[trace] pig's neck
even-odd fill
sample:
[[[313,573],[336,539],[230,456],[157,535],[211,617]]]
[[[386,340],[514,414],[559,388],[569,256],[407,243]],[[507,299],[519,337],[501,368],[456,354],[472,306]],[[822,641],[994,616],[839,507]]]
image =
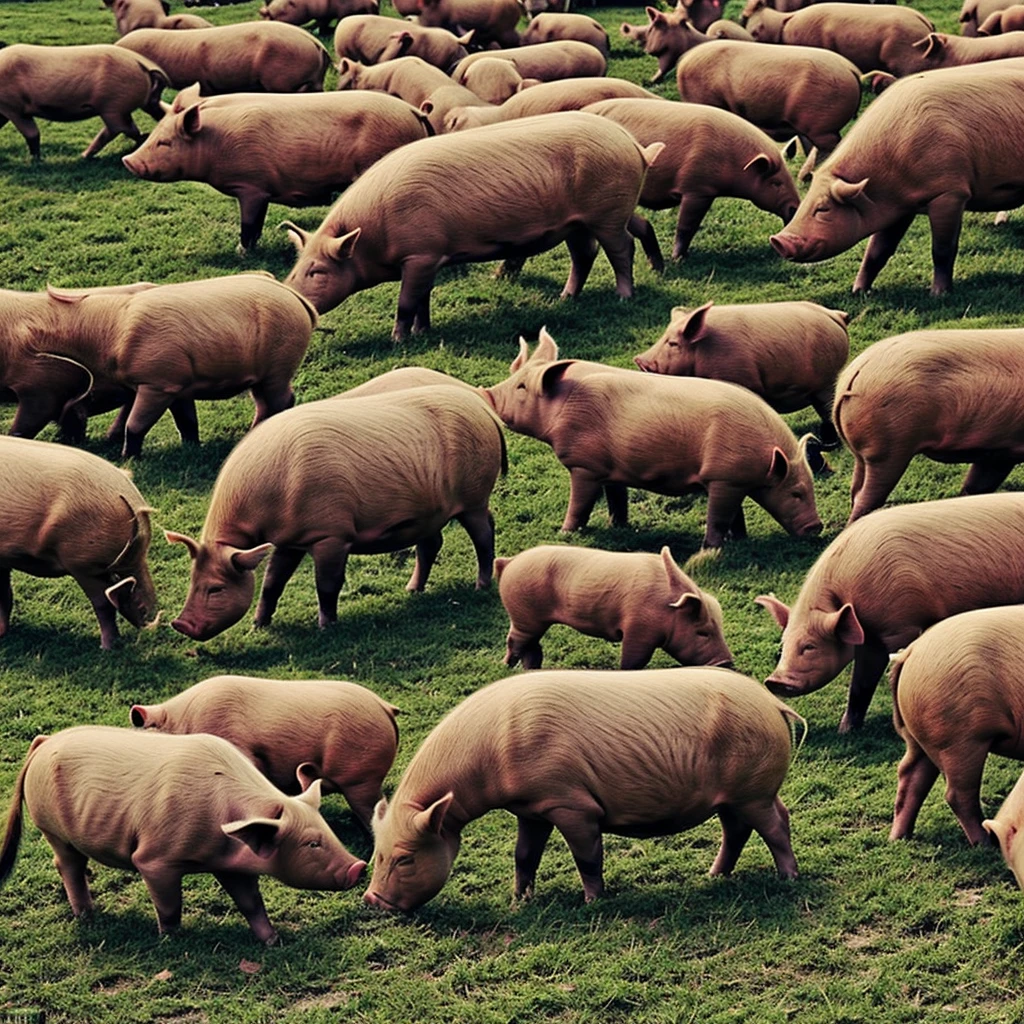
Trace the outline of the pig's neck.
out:
[[[113,369],[105,365],[110,358],[116,360],[114,344],[124,320],[124,307],[129,298],[125,296],[103,296],[97,295],[70,302],[56,299],[49,300],[50,321],[48,330],[37,338],[35,347],[40,351],[50,350],[79,359],[97,369]]]

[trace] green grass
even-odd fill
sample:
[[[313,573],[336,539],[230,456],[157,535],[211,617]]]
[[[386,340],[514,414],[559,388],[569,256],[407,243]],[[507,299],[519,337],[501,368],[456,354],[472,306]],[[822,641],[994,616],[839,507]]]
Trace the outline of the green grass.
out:
[[[886,841],[901,745],[892,729],[888,694],[878,693],[861,734],[839,738],[835,730],[845,699],[845,676],[794,706],[809,720],[811,733],[784,786],[802,878],[780,883],[764,845],[754,837],[731,880],[706,877],[719,839],[715,821],[680,836],[644,841],[607,837],[607,898],[586,907],[568,851],[556,836],[542,864],[534,903],[511,907],[513,818],[496,812],[469,826],[452,877],[440,895],[411,918],[386,917],[363,907],[358,893],[300,893],[268,879],[262,887],[282,945],[261,949],[224,893],[208,876],[189,879],[181,933],[161,941],[145,888],[137,876],[96,866],[93,883],[98,912],[91,922],[73,921],[45,842],[29,825],[14,875],[0,894],[0,1011],[39,1007],[52,1022],[462,1021],[669,1022],[1012,1021],[1024,1015],[1019,953],[1024,942],[1024,902],[996,851],[969,849],[937,786],[909,843]],[[320,633],[308,562],[287,588],[272,628],[256,633],[245,621],[207,644],[193,644],[167,625],[186,595],[189,565],[184,550],[154,539],[150,558],[165,617],[157,629],[126,633],[119,650],[104,654],[89,605],[71,582],[15,576],[15,622],[0,646],[0,791],[6,799],[32,736],[86,721],[125,725],[132,702],[155,702],[215,672],[351,678],[401,706],[402,741],[389,792],[424,734],[458,700],[501,675],[506,620],[496,593],[475,593],[471,545],[453,526],[424,595],[407,595],[410,554],[353,558],[338,626]],[[638,258],[636,299],[619,303],[603,256],[578,302],[557,301],[569,264],[564,248],[531,260],[518,282],[495,281],[487,264],[442,274],[433,296],[434,330],[395,347],[389,339],[398,286],[358,294],[323,318],[295,383],[301,401],[327,396],[400,364],[422,364],[482,385],[503,379],[521,333],[532,341],[545,323],[565,354],[625,365],[661,333],[672,306],[804,298],[850,311],[853,352],[883,337],[919,327],[1019,325],[1022,219],[996,230],[989,216],[967,216],[952,295],[931,300],[928,232],[921,218],[865,300],[848,294],[864,245],[822,265],[795,266],[776,259],[766,242],[779,221],[739,201],[719,200],[695,240],[690,258],[657,278]],[[248,260],[237,258],[238,206],[202,184],[161,185],[134,180],[119,163],[130,144],[120,139],[88,165],[77,158],[99,123],[41,124],[43,163],[31,166],[22,138],[9,126],[0,132],[0,286],[17,289],[189,280],[262,267],[282,278],[294,260],[285,236],[271,228]],[[794,541],[756,507],[749,516],[751,537],[694,571],[724,604],[727,636],[740,670],[762,679],[774,667],[779,631],[752,598],[769,589],[790,601],[814,558],[839,531],[848,513],[851,458],[839,452],[834,475],[816,488],[826,533],[815,541]],[[184,452],[169,421],[158,424],[131,468],[161,527],[198,533],[217,469],[250,420],[252,406],[244,398],[200,405],[203,448]],[[546,445],[510,434],[510,471],[493,496],[500,555],[556,539],[567,500],[568,476]],[[681,562],[700,547],[706,501],[636,493],[630,529],[610,529],[601,509],[575,544],[655,551],[666,542]],[[0,3],[0,40],[33,42],[114,41],[112,16],[95,0]],[[614,668],[618,648],[556,627],[545,644],[548,666]],[[917,461],[893,494],[894,503],[953,496],[963,469]],[[613,73],[644,82],[655,67],[616,34],[620,20],[642,21],[643,9],[598,9],[595,14],[613,29]],[[1019,764],[993,758],[982,792],[992,812],[1018,776]],[[330,797],[325,812],[351,848],[366,857],[370,846],[339,797]],[[218,24],[255,17],[254,2],[201,12]],[[325,211],[272,208],[268,224],[287,217],[312,229]],[[116,449],[101,440],[109,415],[90,424],[89,450],[116,460]],[[955,30],[955,6],[922,5],[944,30]],[[663,248],[670,248],[674,210],[653,215]],[[799,432],[814,426],[809,410],[789,418]],[[3,406],[0,429],[8,429],[14,408]]]

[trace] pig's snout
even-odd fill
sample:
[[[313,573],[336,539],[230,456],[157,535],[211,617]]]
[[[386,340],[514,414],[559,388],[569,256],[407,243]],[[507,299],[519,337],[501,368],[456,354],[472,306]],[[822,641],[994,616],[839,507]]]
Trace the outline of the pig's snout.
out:
[[[367,865],[365,861],[357,860],[350,866],[344,874],[344,889],[352,888],[360,882],[365,875]]]
[[[784,259],[797,262],[810,262],[819,258],[818,254],[823,249],[823,240],[809,239],[784,231],[770,237],[769,241],[776,253]]]
[[[773,694],[779,697],[785,698],[789,697],[802,696],[804,691],[793,685],[770,677],[764,681],[766,688]]]
[[[712,667],[718,667],[732,670],[734,667],[734,662],[730,659],[723,659],[723,660],[712,663]]]
[[[799,527],[795,534],[800,537],[811,537],[820,535],[823,529],[823,522],[819,519],[816,520],[806,525]]]
[[[380,910],[394,913],[397,912],[397,908],[383,897],[371,890],[367,890],[364,894],[363,899],[366,904]]]
[[[179,617],[171,623],[172,628],[186,636],[198,641],[205,641],[217,634],[220,630],[208,628],[204,628],[183,617]]]
[[[633,357],[635,363],[641,371],[648,373],[653,371],[653,366],[649,361],[640,356]]]

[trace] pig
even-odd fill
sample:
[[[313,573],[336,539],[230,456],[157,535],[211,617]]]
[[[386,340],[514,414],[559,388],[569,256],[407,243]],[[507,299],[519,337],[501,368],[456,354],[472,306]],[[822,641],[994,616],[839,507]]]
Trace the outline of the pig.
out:
[[[294,795],[305,791],[318,779],[322,794],[341,792],[364,827],[369,831],[373,808],[382,796],[381,785],[394,760],[399,735],[395,719],[399,710],[356,683],[338,680],[280,680],[225,675],[209,678],[156,705],[133,705],[129,716],[133,727],[171,734],[213,733],[238,747],[279,790]]]
[[[975,39],[932,32],[917,43],[920,54],[920,71],[954,67],[1024,56],[1024,32],[1016,31],[990,37],[982,37],[980,33]]]
[[[254,569],[274,549],[264,580],[255,620],[260,627],[269,625],[284,586],[307,551],[314,557],[320,628],[335,622],[349,554],[374,554],[416,546],[416,563],[407,590],[422,591],[442,543],[441,528],[456,518],[471,537],[478,561],[477,589],[490,585],[494,552],[494,523],[487,503],[495,481],[508,464],[500,425],[479,397],[450,386],[416,388],[366,397],[311,402],[271,419],[240,442],[225,460],[216,482],[200,541],[178,533],[166,533],[169,542],[185,544],[193,560],[191,587],[184,609],[172,627],[195,640],[206,641],[241,620],[250,606],[254,590]]]
[[[1021,669],[1024,665],[1024,607],[1018,605],[980,609],[959,613],[937,623],[892,658],[891,678],[894,725],[907,746],[898,770],[898,785],[890,840],[910,838],[920,809],[940,772],[946,777],[946,799],[972,846],[988,842],[980,800],[980,786],[986,758],[991,753],[1024,761],[1024,747],[1017,724],[1024,710]]]
[[[183,88],[198,82],[203,95],[244,91],[269,92],[322,92],[324,75],[331,62],[328,52],[311,34],[293,25],[274,22],[244,22],[238,24],[173,33],[155,29],[139,29],[121,38],[115,45],[154,61],[164,70],[173,88]]]
[[[934,30],[935,26],[927,17],[909,7],[831,2],[817,3],[796,12],[783,14],[769,7],[766,0],[752,0],[744,10],[746,27],[756,41],[827,48],[844,56],[863,72],[884,71],[899,77],[926,69],[920,49],[914,45]]]
[[[287,796],[266,780],[236,747],[220,737],[206,734],[174,736],[88,724],[34,739],[17,779],[0,856],[0,883],[12,872],[22,830],[22,802],[54,851],[56,862],[74,917],[88,917],[94,908],[87,873],[87,860],[140,873],[154,903],[161,935],[180,927],[183,875],[211,872],[246,918],[254,937],[269,946],[279,939],[267,916],[259,889],[258,876],[266,873],[295,889],[345,890],[357,884],[367,867],[343,846],[319,812],[320,784],[317,779],[300,797]]]
[[[236,94],[208,99],[165,117],[138,150],[122,159],[127,169],[138,177],[152,181],[199,180],[238,200],[241,219],[240,253],[253,248],[259,240],[270,202],[294,206],[326,204],[385,153],[430,134],[429,121],[409,104],[381,92],[332,92],[302,95]],[[274,138],[273,150],[264,144]]]
[[[1024,329],[987,330],[932,330],[911,332],[879,341],[860,353],[838,377],[834,413],[836,426],[855,459],[850,523],[883,505],[917,452],[941,462],[972,462],[962,486],[962,494],[988,493],[1000,486],[1017,463],[1024,460],[1024,382],[1018,386],[1024,372]]]
[[[348,17],[339,22],[334,35],[334,49],[339,60],[345,58],[365,64],[374,64],[378,63],[393,34],[405,26],[393,18],[374,14],[361,14]]]
[[[104,5],[111,9],[114,15],[118,33],[122,36],[133,30],[146,27],[178,30],[186,29],[212,27],[211,23],[204,19],[195,15],[187,14],[170,15],[170,10],[166,0],[103,0]]]
[[[815,691],[833,679],[852,660],[854,664],[847,707],[840,724],[841,734],[860,728],[889,655],[906,646],[931,624],[965,610],[1024,601],[1024,495],[1005,493],[934,500],[879,510],[851,524],[823,552],[808,573],[792,610],[771,594],[756,598],[783,630],[781,658],[765,685],[780,696],[794,697]]]
[[[440,27],[459,33],[474,30],[474,44],[485,49],[493,45],[504,48],[518,46],[519,39],[516,27],[522,11],[518,0],[416,0],[416,10],[409,12],[418,15],[419,24],[425,27]]]
[[[603,54],[590,44],[572,40],[563,40],[555,42],[543,43],[506,50],[485,50],[470,55],[458,63],[450,74],[456,83],[465,85],[465,78],[470,67],[479,60],[494,59],[509,61],[524,79],[535,79],[545,82],[569,78],[603,76],[607,69],[607,62]]]
[[[561,112],[425,139],[384,157],[359,178],[336,203],[312,236],[290,225],[290,234],[300,254],[286,281],[325,313],[351,294],[386,280],[402,279],[393,338],[402,339],[412,330],[430,329],[429,299],[436,271],[446,263],[529,256],[566,240],[573,264],[562,297],[575,297],[584,285],[596,253],[595,238],[605,250],[615,271],[617,295],[631,297],[633,242],[626,229],[646,171],[661,150],[661,144],[641,148],[624,129],[592,114]],[[520,188],[521,166],[528,164],[534,177],[530,190]],[[459,203],[450,203],[450,181],[458,173]]]
[[[339,399],[365,396],[415,388],[440,385],[457,387],[478,397],[483,401],[478,389],[450,375],[424,367],[414,366],[396,368],[374,377],[360,385],[349,389],[332,397]]]
[[[142,137],[132,118],[132,111],[141,109],[158,121],[162,115],[160,100],[162,90],[170,85],[168,76],[151,60],[118,50],[115,45],[99,44],[75,46],[41,46],[22,44],[7,46],[0,44],[0,127],[10,121],[23,136],[33,160],[40,160],[40,134],[34,117],[63,121],[83,120],[95,116],[101,117],[104,126],[81,155],[85,158],[94,156],[121,132],[138,143]]]
[[[569,0],[524,0],[523,8],[528,18],[531,19],[542,13],[550,11],[555,12],[567,11],[569,7]]]
[[[977,36],[991,36],[1008,32],[1024,30],[1024,4],[1015,4],[1003,10],[994,12],[978,27]]]
[[[679,0],[677,7],[685,10],[688,19],[699,32],[706,32],[709,26],[722,18],[723,6],[721,0]]]
[[[363,899],[377,908],[410,912],[438,894],[450,873],[465,825],[492,809],[505,808],[518,817],[514,889],[516,898],[532,897],[538,865],[552,828],[557,828],[570,847],[588,903],[603,895],[602,833],[644,837],[682,832],[718,814],[723,824],[722,842],[710,874],[730,875],[752,830],[767,844],[781,878],[796,878],[797,867],[789,839],[789,813],[777,795],[790,761],[792,723],[802,720],[750,678],[722,668],[678,668],[624,673],[612,671],[552,671],[528,673],[497,681],[476,691],[442,719],[418,749],[389,803],[381,800],[374,812],[373,876]]]
[[[420,112],[427,118],[435,134],[442,134],[449,130],[447,126],[448,119],[457,110],[462,111],[479,107],[483,109],[492,109],[491,105],[466,87],[451,83],[433,91],[419,105]]]
[[[751,390],[780,413],[792,413],[810,405],[820,417],[819,437],[808,443],[808,458],[813,471],[825,469],[821,451],[837,448],[839,441],[831,413],[836,379],[849,354],[848,313],[805,301],[718,306],[711,301],[695,309],[675,307],[669,326],[657,342],[634,360],[642,371],[672,375],[706,377],[733,382]]]
[[[295,25],[304,25],[315,21],[317,31],[323,34],[328,34],[332,22],[356,15],[369,14],[377,15],[379,11],[379,0],[269,0],[259,10],[260,17],[267,20],[286,22]]]
[[[687,18],[685,9],[679,7],[665,14],[653,6],[645,8],[649,18],[649,25],[642,42],[645,52],[658,60],[658,71],[649,79],[652,84],[662,81],[676,65],[683,54],[695,46],[708,41],[708,37],[697,29]]]
[[[730,39],[748,41],[754,41],[753,37],[748,30],[735,21],[720,19],[708,26],[705,33],[709,40],[720,39]]]
[[[568,532],[584,527],[604,487],[613,526],[627,525],[628,486],[674,495],[703,490],[709,494],[707,523],[703,547],[719,548],[728,536],[738,538],[746,536],[742,502],[749,495],[793,535],[804,536],[820,532],[822,525],[815,507],[812,477],[805,456],[807,437],[799,443],[779,415],[756,395],[734,384],[703,379],[665,377],[559,358],[557,346],[545,329],[532,356],[523,338],[507,380],[483,391],[507,427],[551,443],[557,457],[570,471],[570,502],[561,530]]]
[[[501,600],[511,620],[504,663],[511,668],[521,662],[525,669],[540,669],[543,655],[540,641],[552,624],[565,624],[589,636],[622,643],[621,670],[645,669],[656,649],[663,649],[683,665],[712,665],[732,668],[732,657],[722,632],[722,610],[715,596],[701,590],[675,563],[666,545],[658,555],[607,551],[545,544],[495,561]]]
[[[852,288],[855,294],[868,291],[919,212],[926,212],[931,226],[933,273],[931,292],[936,296],[950,291],[964,210],[1001,211],[1024,203],[1024,172],[1015,138],[1024,131],[1024,58],[932,72],[897,81],[866,109],[832,155],[819,169],[793,220],[770,240],[775,251],[786,259],[801,262],[824,260],[841,252],[865,237],[872,236]],[[979,124],[993,125],[985,146],[977,147]]]
[[[385,47],[379,58],[379,62],[384,62],[404,56],[417,56],[429,63],[447,72],[468,55],[467,47],[472,40],[473,34],[472,30],[460,36],[456,36],[444,29],[436,28],[425,28],[416,24],[408,23],[401,29],[391,34]]]
[[[699,46],[685,53],[677,66],[677,82],[681,99],[731,110],[773,136],[785,138],[795,133],[808,152],[815,147],[823,156],[839,144],[841,129],[858,113],[861,97],[860,74],[856,66],[838,54],[820,48],[797,46],[774,47],[723,38],[710,46]],[[810,159],[801,172],[801,178],[811,172],[814,164]]]
[[[610,119],[626,128],[641,145],[664,139],[667,147],[647,174],[638,203],[647,209],[664,209],[680,205],[672,255],[675,260],[686,257],[690,243],[715,199],[722,195],[748,199],[761,209],[776,214],[787,224],[801,201],[792,177],[771,139],[758,128],[732,112],[694,103],[652,103],[637,99],[614,99],[588,106],[585,110]],[[635,212],[628,228],[640,241],[653,267],[660,272],[665,266],[655,231],[647,220]]]
[[[157,27],[169,30],[189,30],[193,29],[214,27],[212,23],[196,15],[188,14],[178,14],[166,17]]]
[[[133,292],[129,289],[63,290],[48,288],[51,315],[47,333],[34,341],[37,348],[75,361],[135,393],[131,406],[123,420],[123,456],[139,455],[146,433],[170,405],[200,398],[226,398],[250,389],[256,409],[253,426],[294,403],[291,380],[306,350],[318,316],[306,300],[265,273],[250,273],[206,280],[165,285]],[[198,425],[189,439],[198,440]]]
[[[970,37],[977,35],[980,25],[986,21],[992,14],[1005,9],[1013,4],[1013,0],[964,0],[959,17],[959,21],[962,35]]]
[[[591,17],[579,14],[542,13],[535,16],[520,37],[520,45],[529,45],[557,40],[574,39],[591,45],[598,49],[607,59],[610,54],[608,35],[603,25]]]
[[[620,24],[620,33],[623,37],[632,41],[642,48],[645,46],[646,38],[648,32],[650,28],[650,23],[643,25],[634,25],[624,22]]]
[[[368,66],[344,57],[338,63],[338,90],[353,89],[385,92],[404,101],[417,108],[437,90],[454,85],[450,77],[440,70],[417,57],[403,57],[377,65]],[[468,90],[464,90],[468,97],[467,102],[482,102]]]
[[[1019,887],[1024,888],[1024,864],[1021,857],[1021,845],[1017,842],[1022,814],[1024,810],[1024,785],[1019,778],[994,818],[983,821],[983,826],[987,833],[997,842],[1006,863],[1013,873]]]
[[[520,74],[513,63],[508,60],[486,57],[468,66],[462,78],[462,85],[472,91],[485,103],[491,105],[501,105],[520,90],[526,81]],[[451,113],[450,109],[445,118]],[[478,108],[468,107],[472,110]]]
[[[41,577],[71,576],[87,595],[99,623],[102,649],[111,650],[118,638],[117,615],[118,611],[134,626],[141,627],[154,618],[156,597],[146,558],[151,535],[149,515],[152,511],[126,474],[103,459],[79,450],[18,437],[0,437],[0,488],[6,508],[3,531],[0,535],[0,638],[8,632],[13,602],[11,583],[12,569]]]

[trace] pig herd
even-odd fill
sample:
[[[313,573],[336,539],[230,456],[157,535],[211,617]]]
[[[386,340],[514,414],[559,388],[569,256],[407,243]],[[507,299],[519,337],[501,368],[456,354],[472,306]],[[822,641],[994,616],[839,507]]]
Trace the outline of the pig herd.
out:
[[[602,894],[602,834],[671,835],[718,815],[723,839],[711,873],[730,874],[752,831],[768,845],[780,877],[796,877],[787,810],[778,797],[803,720],[780,700],[821,688],[854,663],[842,732],[860,728],[881,676],[890,669],[896,727],[908,748],[899,768],[892,838],[910,836],[920,805],[941,772],[949,804],[972,844],[995,839],[1024,887],[1024,848],[1013,842],[1024,805],[1020,783],[994,820],[984,820],[978,793],[988,752],[1023,760],[1024,494],[994,493],[1024,454],[1024,329],[919,331],[878,341],[849,362],[848,313],[803,301],[673,308],[664,334],[627,369],[563,357],[549,332],[521,343],[505,381],[479,388],[423,367],[403,367],[328,399],[296,405],[292,382],[319,319],[357,291],[400,280],[394,338],[429,329],[434,277],[448,264],[504,259],[505,274],[564,241],[571,260],[563,298],[578,296],[602,248],[622,299],[632,297],[635,239],[659,272],[665,263],[653,226],[636,210],[679,207],[672,257],[683,258],[717,196],[745,198],[784,221],[770,245],[787,260],[823,260],[871,236],[853,291],[868,290],[919,212],[931,222],[934,295],[950,289],[964,210],[1004,211],[1024,203],[1024,9],[967,0],[962,38],[947,37],[911,8],[824,3],[801,9],[749,0],[741,24],[722,21],[720,0],[690,0],[621,31],[658,60],[657,82],[675,67],[681,103],[607,76],[608,38],[598,21],[533,2],[521,36],[519,0],[401,0],[405,22],[379,15],[377,0],[268,0],[256,20],[218,28],[156,0],[106,0],[122,38],[114,45],[62,47],[15,43],[0,49],[0,125],[10,120],[40,158],[38,118],[103,120],[86,158],[122,133],[141,144],[122,162],[142,180],[206,182],[240,204],[242,255],[258,246],[270,202],[299,207],[338,199],[315,231],[285,222],[299,255],[285,283],[255,271],[202,281],[0,293],[0,391],[18,402],[10,437],[0,439],[0,488],[8,512],[0,542],[0,639],[12,625],[11,571],[73,578],[91,601],[104,650],[116,647],[118,611],[136,627],[153,621],[159,601],[147,565],[153,511],[125,472],[89,453],[32,439],[51,421],[69,443],[83,440],[89,415],[119,409],[110,431],[130,457],[166,409],[186,442],[200,440],[195,401],[252,393],[253,426],[221,465],[200,537],[165,532],[191,555],[190,593],[172,627],[197,642],[217,636],[247,615],[265,562],[254,624],[269,626],[285,587],[307,552],[314,564],[319,627],[335,623],[349,556],[416,548],[409,591],[424,589],[448,522],[458,520],[475,547],[478,590],[496,583],[509,619],[505,664],[531,670],[482,687],[442,719],[414,756],[389,802],[381,787],[398,750],[397,709],[355,683],[213,677],[158,705],[131,707],[132,730],[85,725],[34,739],[17,780],[0,856],[0,882],[13,871],[24,806],[51,846],[74,915],[89,912],[88,859],[141,873],[163,932],[179,925],[183,874],[212,872],[263,943],[277,941],[257,887],[260,873],[300,888],[351,889],[368,866],[345,849],[319,813],[320,794],[340,791],[375,842],[367,904],[408,912],[435,896],[449,876],[465,824],[497,807],[517,816],[514,894],[529,897],[547,838],[557,828],[572,852],[588,902]],[[813,475],[830,472],[823,453],[844,444],[854,455],[849,523],[816,560],[791,607],[771,593],[757,598],[783,631],[779,663],[763,685],[734,671],[720,607],[670,556],[548,544],[496,559],[491,492],[508,467],[504,428],[545,441],[570,475],[564,533],[584,528],[602,495],[614,526],[628,523],[629,490],[708,494],[704,549],[745,538],[748,496],[796,538],[820,533]],[[541,670],[543,636],[554,623],[621,645],[619,672]],[[882,508],[915,454],[970,466],[960,497]],[[802,201],[777,143],[795,135],[812,181]],[[796,437],[781,415],[810,407],[822,421],[816,436]],[[321,91],[333,59],[305,23],[325,34],[334,22],[339,91]],[[841,139],[862,100],[862,82],[881,94]],[[139,108],[158,122],[144,142],[131,116]],[[646,670],[659,648],[686,667]]]

